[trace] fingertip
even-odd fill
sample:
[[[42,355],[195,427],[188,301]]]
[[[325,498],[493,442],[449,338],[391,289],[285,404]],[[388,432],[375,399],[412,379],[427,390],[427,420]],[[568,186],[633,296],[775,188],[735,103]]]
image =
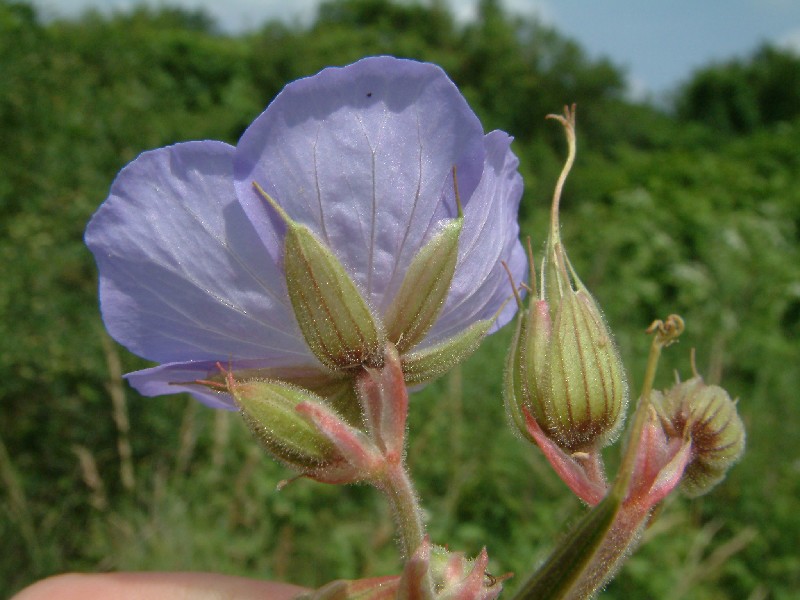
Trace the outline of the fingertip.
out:
[[[224,598],[231,600],[290,600],[306,590],[296,585],[208,573],[154,573],[123,573],[89,574],[71,573],[54,576],[35,583],[16,594],[11,600],[90,600],[94,599],[113,600],[166,600],[170,599],[217,600]]]
[[[72,600],[98,598],[103,594],[108,592],[108,587],[104,581],[98,579],[93,575],[87,575],[75,573],[67,573],[46,578],[27,587],[13,596],[10,600],[45,600],[56,598],[63,600]]]

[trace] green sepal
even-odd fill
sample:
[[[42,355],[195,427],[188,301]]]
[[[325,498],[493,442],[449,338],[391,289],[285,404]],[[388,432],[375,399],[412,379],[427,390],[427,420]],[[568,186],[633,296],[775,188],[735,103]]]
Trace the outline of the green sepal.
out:
[[[526,327],[526,314],[521,310],[518,314],[515,333],[506,358],[503,385],[503,395],[506,412],[510,422],[514,429],[531,441],[534,441],[530,435],[525,424],[525,419],[521,409],[524,404],[524,399],[522,389],[522,375],[520,365],[520,360]]]
[[[584,288],[575,291],[567,290],[561,298],[555,314],[544,376],[544,396],[547,415],[542,425],[550,436],[562,447],[574,451],[590,447],[602,447],[611,442],[620,431],[624,418],[624,410],[627,403],[627,387],[621,360],[610,333],[594,300]]]
[[[463,217],[458,217],[449,222],[419,251],[410,264],[400,288],[385,315],[384,319],[388,339],[394,343],[400,354],[412,348],[422,340],[438,318],[448,294],[458,259],[458,245],[461,231],[463,227]]]
[[[551,340],[551,326],[549,305],[545,301],[532,298],[524,314],[525,322],[520,341],[518,372],[519,376],[519,385],[518,392],[522,401],[542,428],[546,429],[549,422],[549,403],[550,397],[546,395],[545,378],[546,371],[549,365],[549,348]]]
[[[429,382],[441,376],[474,352],[495,321],[495,316],[491,319],[478,321],[459,334],[440,343],[427,348],[406,354],[402,356],[403,371],[406,383],[410,385]]]
[[[279,380],[311,392],[320,397],[351,425],[357,425],[361,423],[361,413],[359,401],[354,392],[352,377],[347,374],[333,372],[319,366],[290,366],[285,367],[250,368],[239,369],[231,373],[234,382],[269,381]],[[223,385],[228,383],[225,373],[208,376],[207,380]]]
[[[363,364],[373,365],[380,360],[384,336],[370,309],[358,288],[334,254],[305,226],[289,223],[285,240],[284,267],[289,294],[296,318],[306,341],[313,353],[324,365],[333,370],[342,370]]]
[[[235,382],[229,386],[229,390],[241,412],[247,425],[265,449],[276,458],[301,470],[314,469],[337,460],[341,457],[331,443],[318,429],[295,410],[298,404],[305,402],[324,404],[323,399],[307,390],[282,381],[257,381]]]
[[[282,207],[255,181],[254,188],[285,222],[287,229],[284,242],[284,270],[290,300],[301,331],[310,349],[323,365],[336,372],[349,371],[361,365],[381,366],[385,336],[381,327],[359,289],[337,257],[316,236],[309,228],[292,220]]]

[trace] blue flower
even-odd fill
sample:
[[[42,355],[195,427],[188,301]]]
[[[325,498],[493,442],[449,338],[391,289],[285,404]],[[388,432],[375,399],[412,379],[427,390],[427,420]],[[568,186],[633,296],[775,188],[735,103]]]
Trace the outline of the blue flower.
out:
[[[508,135],[498,130],[485,135],[479,121],[445,73],[435,65],[386,57],[371,57],[344,68],[328,68],[314,76],[290,83],[249,127],[235,147],[219,141],[186,142],[143,153],[119,173],[106,200],[89,222],[84,239],[97,260],[100,277],[100,303],[105,325],[112,336],[132,352],[160,365],[125,376],[140,393],[151,396],[187,391],[211,407],[235,408],[229,393],[193,383],[217,373],[219,362],[237,373],[329,384],[338,380],[308,346],[291,303],[283,266],[286,223],[255,186],[260,186],[293,221],[304,226],[341,262],[379,324],[386,315],[415,257],[444,226],[458,216],[455,186],[464,212],[454,272],[434,322],[410,352],[421,352],[458,337],[479,321],[491,332],[509,321],[516,310],[508,280],[501,263],[506,262],[517,282],[525,276],[527,260],[518,240],[517,210],[523,187]]]

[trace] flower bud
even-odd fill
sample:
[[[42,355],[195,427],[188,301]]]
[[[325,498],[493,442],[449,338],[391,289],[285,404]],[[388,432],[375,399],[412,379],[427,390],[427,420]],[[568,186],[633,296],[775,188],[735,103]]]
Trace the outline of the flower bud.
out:
[[[678,383],[661,398],[661,413],[667,429],[691,440],[692,453],[690,461],[685,470],[681,488],[686,495],[693,497],[705,494],[723,479],[728,470],[742,455],[745,444],[745,429],[736,409],[736,404],[724,389],[715,385],[706,385],[698,375],[685,382]]]
[[[294,222],[264,190],[256,184],[256,189],[285,221],[287,228],[284,244],[284,269],[289,295],[297,322],[310,349],[325,366],[335,371],[344,371],[359,365],[381,366],[384,337],[383,331],[357,286],[335,255],[305,226]]]
[[[493,577],[487,573],[488,557],[485,547],[475,559],[469,559],[461,552],[452,552],[443,547],[431,544],[427,535],[412,556],[406,562],[397,592],[391,596],[397,600],[426,599],[452,599],[493,600],[498,597],[502,590],[502,582],[512,574]]]
[[[229,381],[228,389],[241,411],[247,425],[265,449],[277,459],[296,469],[304,472],[316,469],[342,460],[341,456],[330,441],[310,422],[295,409],[303,402],[321,403],[322,399],[311,392],[287,383],[267,380],[257,381],[234,382],[231,377]]]

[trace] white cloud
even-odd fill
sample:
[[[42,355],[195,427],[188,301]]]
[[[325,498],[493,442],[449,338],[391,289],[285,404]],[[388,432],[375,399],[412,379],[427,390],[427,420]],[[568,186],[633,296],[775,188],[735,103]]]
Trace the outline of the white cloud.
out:
[[[640,102],[652,99],[652,91],[644,79],[628,74],[626,77],[626,87],[625,94],[628,99],[635,102]]]
[[[456,21],[460,23],[465,23],[475,19],[477,8],[477,2],[474,0],[451,0],[447,3],[450,5],[450,9]]]
[[[223,30],[234,33],[258,27],[268,20],[278,19],[290,22],[297,20],[309,23],[313,18],[321,0],[293,0],[290,4],[283,0],[226,0],[222,2],[215,0],[34,0],[34,4],[41,9],[46,17],[74,17],[91,8],[106,14],[116,11],[126,11],[138,5],[146,5],[154,7],[165,6],[176,6],[188,9],[202,9],[212,16]]]
[[[500,0],[504,10],[511,14],[527,17],[535,16],[542,22],[549,25],[554,23],[553,11],[548,0]],[[473,20],[477,17],[478,0],[448,0],[449,5],[456,21],[460,23],[465,23]]]
[[[776,39],[776,44],[780,47],[792,51],[800,56],[800,28],[796,28],[781,35]]]

